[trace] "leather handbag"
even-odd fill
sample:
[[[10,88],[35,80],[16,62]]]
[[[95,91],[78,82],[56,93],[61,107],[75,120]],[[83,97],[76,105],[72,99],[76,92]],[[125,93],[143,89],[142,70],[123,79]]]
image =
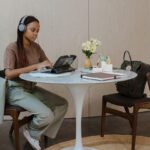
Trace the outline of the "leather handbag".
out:
[[[131,57],[130,52],[127,50],[126,50],[123,55],[123,61],[121,65],[121,69],[123,69],[136,72],[137,74],[139,67],[140,69],[141,63],[141,61],[134,61],[136,60],[133,61]],[[128,60],[127,58],[128,55]]]
[[[120,82],[116,83],[116,88],[119,93],[125,96],[131,97],[134,98],[138,98],[143,96],[144,95],[144,91],[146,82],[146,73],[150,71],[150,65],[143,63],[144,62],[134,60],[134,62],[132,59],[129,51],[126,50],[123,55],[123,61],[121,65],[121,69],[128,70],[130,70],[137,73],[137,77],[136,78],[125,81]],[[128,56],[128,61],[126,57]]]

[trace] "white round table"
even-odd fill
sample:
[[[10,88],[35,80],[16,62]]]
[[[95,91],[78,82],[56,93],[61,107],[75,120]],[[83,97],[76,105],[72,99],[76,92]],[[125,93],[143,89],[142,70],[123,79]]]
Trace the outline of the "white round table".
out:
[[[82,108],[84,99],[87,91],[90,86],[91,85],[103,83],[110,83],[115,82],[128,80],[136,77],[138,75],[135,73],[130,71],[120,70],[114,70],[114,72],[126,74],[120,78],[102,81],[95,80],[83,79],[81,78],[81,74],[82,74],[80,69],[79,69],[74,72],[57,75],[45,75],[44,77],[44,74],[41,76],[37,74],[29,73],[21,74],[20,77],[21,79],[34,82],[46,83],[58,85],[63,85],[67,86],[71,93],[75,104],[76,120],[76,136],[75,145],[71,147],[63,148],[63,150],[95,150],[95,148],[87,147],[83,147],[82,140],[81,130],[81,126]]]

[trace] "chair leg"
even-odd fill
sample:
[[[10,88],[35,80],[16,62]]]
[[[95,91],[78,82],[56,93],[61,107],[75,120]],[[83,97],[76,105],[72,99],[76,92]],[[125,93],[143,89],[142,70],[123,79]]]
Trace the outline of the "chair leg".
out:
[[[103,98],[102,105],[102,110],[101,123],[101,137],[104,137],[105,124],[106,116],[106,102]]]
[[[129,108],[125,106],[124,107],[124,108],[127,114],[130,114]],[[129,121],[131,129],[133,128],[132,123],[132,122],[129,118]]]
[[[9,133],[9,134],[11,137],[14,129],[13,128],[13,123],[12,123]]]
[[[44,141],[46,147],[48,143],[48,137],[44,135]]]
[[[16,150],[20,150],[19,141],[19,127],[18,116],[19,116],[17,112],[14,112],[13,116],[12,114],[13,122],[13,126],[14,132],[15,142]]]
[[[131,150],[135,150],[136,134],[137,128],[137,119],[138,111],[138,107],[134,106],[133,109],[133,121],[132,128],[133,126],[132,131],[132,143]]]
[[[9,134],[11,137],[14,130],[14,128],[13,121],[10,129]],[[20,112],[16,114],[19,115],[16,117],[19,117]]]

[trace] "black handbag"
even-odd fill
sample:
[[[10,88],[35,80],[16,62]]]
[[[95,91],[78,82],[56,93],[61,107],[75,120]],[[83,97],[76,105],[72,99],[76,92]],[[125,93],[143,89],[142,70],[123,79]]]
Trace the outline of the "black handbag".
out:
[[[131,57],[130,52],[126,50],[123,55],[123,61],[121,65],[121,69],[128,70],[130,70],[137,73],[137,77],[136,78],[125,81],[120,82],[116,83],[116,88],[119,93],[125,96],[131,97],[134,98],[138,98],[143,96],[144,95],[144,91],[146,82],[146,74],[149,70],[150,72],[150,67],[149,65],[144,63],[140,61],[133,61]],[[128,54],[128,61],[126,58]]]
[[[142,62],[140,61],[133,61],[131,57],[130,52],[126,50],[123,55],[123,63],[121,65],[121,69],[132,71],[136,72],[137,73],[140,67]],[[130,60],[126,60],[127,55],[128,55],[128,59]]]

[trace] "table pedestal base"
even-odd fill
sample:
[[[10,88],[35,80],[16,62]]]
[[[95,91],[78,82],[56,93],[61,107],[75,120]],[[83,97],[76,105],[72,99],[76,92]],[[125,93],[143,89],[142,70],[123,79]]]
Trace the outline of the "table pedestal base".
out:
[[[60,150],[97,150],[97,149],[90,147],[84,147],[81,149],[77,149],[74,147],[67,147]]]

